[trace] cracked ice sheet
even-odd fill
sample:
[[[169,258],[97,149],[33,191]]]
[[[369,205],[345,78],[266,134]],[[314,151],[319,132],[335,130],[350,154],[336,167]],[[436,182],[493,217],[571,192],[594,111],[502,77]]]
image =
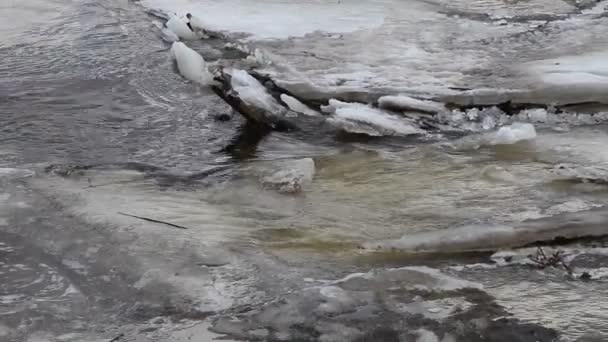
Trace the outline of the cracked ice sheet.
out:
[[[534,62],[547,61],[566,56],[585,56],[594,52],[608,51],[608,18],[601,16],[603,10],[578,13],[571,2],[535,0],[506,5],[503,1],[491,0],[482,3],[462,0],[456,2],[411,0],[276,1],[229,0],[220,2],[204,0],[143,0],[145,6],[169,12],[191,12],[201,17],[211,29],[248,33],[248,44],[262,51],[261,70],[272,75],[279,85],[300,96],[318,99],[326,99],[345,92],[383,95],[400,93],[468,103],[497,103],[511,99],[523,102],[554,102],[563,96],[563,92],[553,86],[554,81],[560,82],[564,79],[547,78],[543,69],[536,70]],[[579,86],[589,84],[600,96],[608,90],[608,82],[599,82],[595,79],[578,77]],[[363,99],[373,102],[377,97],[373,95]],[[466,93],[453,88],[474,89]],[[584,101],[590,100],[581,92]],[[608,63],[602,58],[597,63]]]

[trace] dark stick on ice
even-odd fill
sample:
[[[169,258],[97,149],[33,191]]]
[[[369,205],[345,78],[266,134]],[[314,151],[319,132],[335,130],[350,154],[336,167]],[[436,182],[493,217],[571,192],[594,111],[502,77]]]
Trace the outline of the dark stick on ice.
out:
[[[534,256],[530,256],[530,258],[533,262],[537,264],[538,267],[542,269],[548,267],[557,267],[561,265],[569,274],[573,273],[572,269],[567,265],[563,257],[563,251],[559,250],[555,252],[549,257],[548,257],[540,245],[537,249],[537,254]]]
[[[147,221],[149,222],[158,223],[162,224],[181,229],[189,229],[186,227],[182,226],[168,222],[163,221],[135,215],[125,213],[121,212],[118,212],[118,214]]]

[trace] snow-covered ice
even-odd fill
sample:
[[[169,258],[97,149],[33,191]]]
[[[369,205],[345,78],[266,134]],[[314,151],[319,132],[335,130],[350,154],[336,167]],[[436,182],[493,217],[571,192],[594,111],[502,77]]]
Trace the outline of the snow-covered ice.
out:
[[[286,94],[282,94],[280,97],[281,99],[289,108],[291,110],[298,113],[311,116],[318,116],[321,115],[317,112],[311,109],[310,108],[293,97]]]
[[[261,1],[239,0],[216,1],[208,0],[142,0],[143,6],[182,16],[189,12],[204,22],[205,28],[224,31],[262,51],[265,63],[262,71],[270,73],[279,85],[301,98],[324,96],[348,93],[389,94],[406,94],[417,98],[440,99],[449,98],[459,103],[499,103],[511,100],[518,102],[538,101],[545,103],[603,99],[607,88],[605,55],[607,50],[604,38],[608,33],[607,16],[581,13],[572,3],[537,0],[505,5],[504,1],[492,0],[479,3],[443,1],[437,3],[411,0],[405,5],[400,0],[286,1],[267,0]],[[539,29],[535,15],[547,17],[546,24]],[[493,25],[496,20],[506,21],[506,25]],[[586,55],[579,51],[598,51]],[[371,96],[370,103],[378,99]]]
[[[187,23],[187,19],[173,15],[169,19],[166,24],[167,28],[177,36],[182,39],[187,40],[192,40],[197,39],[200,37],[188,27]]]
[[[171,49],[171,54],[176,60],[178,69],[183,76],[191,81],[206,85],[210,84],[213,80],[213,75],[207,70],[207,64],[201,55],[181,42],[174,42]]]
[[[286,38],[293,36],[302,36],[318,30],[330,32],[351,32],[364,28],[373,28],[381,25],[387,12],[382,1],[363,2],[350,0],[336,1],[288,1],[266,1],[262,3],[257,1],[239,0],[216,1],[208,0],[143,0],[143,5],[150,8],[163,10],[168,13],[177,13],[183,16],[187,13],[191,13],[204,23],[205,28],[235,32],[243,32],[251,34],[257,39]]]
[[[324,112],[333,115],[327,120],[331,123],[349,132],[367,134],[372,136],[393,135],[405,135],[420,134],[425,132],[412,123],[401,117],[387,113],[382,110],[370,107],[370,106],[357,103],[347,103],[332,99],[329,101],[329,105],[322,108]]]
[[[429,113],[436,113],[441,112],[447,110],[443,104],[434,101],[422,100],[416,99],[408,96],[402,95],[396,96],[384,96],[378,99],[378,103],[381,108],[404,111],[419,111]]]
[[[211,28],[202,20],[202,19],[195,15],[191,14],[190,15],[190,23],[193,29],[198,30],[206,30]]]
[[[238,69],[233,69],[231,72],[231,83],[232,89],[238,93],[241,100],[250,105],[267,111],[274,114],[279,114],[284,113],[286,109],[279,104],[268,92],[266,88],[261,83],[248,73],[246,71]]]
[[[501,127],[494,135],[490,143],[496,145],[503,144],[512,144],[520,141],[527,140],[533,140],[536,136],[536,131],[533,125],[529,123],[515,123],[509,126]]]

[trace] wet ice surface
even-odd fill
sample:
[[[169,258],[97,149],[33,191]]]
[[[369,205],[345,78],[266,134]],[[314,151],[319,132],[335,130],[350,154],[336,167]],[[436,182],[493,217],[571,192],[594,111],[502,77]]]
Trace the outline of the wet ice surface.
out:
[[[561,266],[538,269],[527,255],[536,249],[517,249],[541,234],[547,240],[568,233],[603,233],[608,172],[606,108],[593,103],[564,108],[529,108],[511,113],[497,107],[452,109],[441,101],[497,104],[510,98],[525,102],[574,102],[604,99],[606,19],[603,2],[472,2],[322,1],[141,1],[147,6],[196,14],[209,28],[226,32],[228,37],[187,42],[208,63],[256,67],[302,99],[323,99],[327,116],[314,101],[304,104],[279,96],[292,110],[361,135],[321,134],[315,130],[264,135],[241,127],[242,120],[207,88],[190,83],[177,72],[160,22],[129,1],[51,2],[54,10],[35,16],[39,3],[30,0],[27,10],[9,5],[10,18],[29,13],[18,25],[3,20],[0,47],[10,68],[0,67],[2,146],[0,150],[0,315],[0,337],[13,341],[108,341],[112,339],[140,341],[210,340],[225,334],[229,339],[329,341],[473,341],[480,336],[491,341],[549,341],[557,334],[568,341],[595,334],[605,338],[606,249],[596,237],[586,246],[559,245],[574,273],[569,275]],[[274,95],[244,72],[234,82],[242,96],[256,106],[284,112]],[[481,247],[498,253],[460,254]],[[200,62],[190,77],[199,81]],[[453,253],[418,255],[414,251]]]
[[[216,2],[185,0],[180,1],[146,0],[144,6],[179,13],[190,11],[200,16],[214,29],[249,33],[255,45],[266,54],[266,71],[273,73],[284,87],[303,96],[314,97],[333,92],[362,91],[386,93],[398,91],[429,96],[454,95],[457,101],[485,102],[492,98],[496,103],[512,98],[518,101],[547,103],[581,99],[586,96],[585,101],[600,100],[605,87],[605,73],[592,65],[601,65],[606,47],[604,18],[601,14],[605,5],[601,3],[596,4],[544,1],[505,3],[501,1],[491,1],[474,4],[464,1],[454,2],[382,1],[305,2],[266,2],[264,7],[244,1]],[[486,95],[475,91],[460,94],[454,88],[485,89]],[[299,24],[283,26],[282,21],[292,20],[296,11]],[[232,19],[237,10],[239,20]],[[289,36],[293,39],[275,41]]]
[[[516,322],[489,323],[476,314],[494,306],[493,299],[485,295],[485,286],[475,295],[449,292],[459,288],[433,289],[439,293],[396,303],[388,309],[371,298],[351,304],[352,296],[361,300],[361,292],[376,293],[383,298],[395,290],[364,284],[334,304],[307,287],[317,284],[330,287],[322,295],[339,291],[327,284],[351,271],[369,272],[350,264],[348,260],[361,253],[357,246],[363,243],[376,244],[380,238],[397,238],[404,234],[407,243],[415,243],[416,231],[435,230],[439,221],[446,227],[434,233],[455,236],[463,243],[427,237],[421,241],[427,245],[439,241],[438,250],[457,252],[492,242],[491,250],[509,245],[483,223],[531,221],[538,218],[538,229],[547,231],[548,236],[563,235],[552,222],[565,222],[559,215],[579,214],[581,226],[593,220],[593,207],[603,213],[603,184],[591,184],[601,189],[589,191],[568,183],[552,192],[552,181],[559,177],[560,165],[566,160],[580,164],[602,165],[606,160],[594,151],[605,135],[602,128],[576,128],[571,131],[574,140],[562,139],[565,134],[542,130],[532,142],[502,146],[491,145],[472,150],[462,160],[456,154],[445,160],[443,145],[416,145],[413,151],[373,152],[356,151],[307,159],[250,162],[223,173],[192,181],[177,174],[133,170],[124,165],[93,167],[82,171],[66,165],[39,171],[39,176],[28,180],[28,186],[65,205],[68,213],[80,217],[90,224],[100,225],[123,241],[117,244],[139,263],[126,287],[152,294],[168,286],[173,289],[167,301],[180,308],[176,313],[154,303],[133,303],[128,312],[138,317],[166,313],[191,317],[197,312],[238,309],[249,311],[237,322],[219,315],[213,326],[214,331],[234,337],[271,336],[288,340],[294,336],[323,336],[328,339],[361,338],[370,329],[361,329],[361,322],[395,322],[404,319],[412,325],[406,331],[419,331],[418,315],[423,315],[426,329],[440,339],[447,335],[466,339],[469,330],[459,330],[460,322],[472,322],[493,331],[517,331]],[[448,280],[432,270],[433,277],[416,279],[409,285],[397,279],[399,291],[430,286],[436,277],[446,284],[459,284],[458,278]],[[506,307],[521,311],[524,303],[506,293],[494,291],[493,295]],[[481,222],[477,230],[482,236],[458,234],[456,225],[475,220]],[[600,310],[593,319],[582,319],[575,328],[567,330],[567,336],[580,337],[586,323],[593,324],[603,317]],[[120,215],[121,212],[173,223],[189,228],[181,230]],[[378,269],[364,276],[350,276],[384,284],[380,278],[386,268],[375,263]],[[527,274],[536,270],[524,269],[514,278],[502,279],[511,283],[528,284]],[[560,301],[560,289],[539,287],[547,300]],[[290,266],[262,256],[252,258],[259,245]],[[574,292],[581,293],[603,284],[597,275],[589,287],[583,281]],[[392,323],[375,333],[393,337],[401,331]],[[284,318],[283,324],[268,330],[266,322],[277,315]],[[600,263],[579,266],[594,272],[602,272]],[[453,187],[449,191],[428,185],[440,181]],[[68,261],[64,265],[79,271],[83,262]],[[514,317],[536,322],[533,316],[518,312]],[[566,275],[557,271],[556,282],[569,281]],[[396,171],[408,164],[407,178]],[[294,184],[303,184],[296,192],[290,191]],[[374,189],[367,184],[367,179],[375,179]],[[411,224],[404,225],[403,217],[411,217]],[[300,316],[302,311],[311,310],[314,314]],[[493,311],[497,318],[507,314]],[[373,257],[365,250],[362,258]],[[429,164],[437,171],[429,174]],[[440,207],[442,216],[433,214]],[[460,181],[446,181],[447,176]],[[481,287],[464,282],[467,287]]]
[[[605,303],[598,297],[606,284],[604,269],[606,254],[606,249],[600,244],[582,246],[577,244],[558,248],[545,248],[544,252],[549,255],[558,250],[564,251],[565,258],[575,275],[567,275],[563,267],[539,269],[530,257],[537,254],[536,248],[503,251],[492,255],[490,263],[475,264],[464,267],[456,267],[459,276],[478,280],[484,283],[489,293],[496,297],[499,303],[506,305],[507,310],[525,320],[543,321],[545,326],[552,327],[567,325],[572,334],[580,337],[604,339],[606,329],[601,312],[605,310]],[[572,277],[579,277],[587,271],[591,280],[583,281]],[[558,307],[559,314],[554,315],[546,311],[548,307]],[[556,292],[560,293],[559,299],[550,294]],[[512,274],[507,278],[503,277],[507,273]]]

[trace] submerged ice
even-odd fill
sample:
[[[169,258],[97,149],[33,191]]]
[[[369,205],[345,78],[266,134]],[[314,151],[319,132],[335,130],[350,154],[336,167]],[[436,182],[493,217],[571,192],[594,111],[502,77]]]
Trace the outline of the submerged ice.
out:
[[[505,248],[526,246],[538,242],[545,242],[562,239],[574,239],[588,237],[598,237],[606,235],[603,225],[608,215],[608,211],[603,208],[570,212],[565,212],[547,217],[532,219],[510,225],[485,224],[472,225],[406,235],[399,239],[368,243],[364,246],[373,249],[394,249],[409,252],[432,252],[437,253],[475,251],[494,251]]]

